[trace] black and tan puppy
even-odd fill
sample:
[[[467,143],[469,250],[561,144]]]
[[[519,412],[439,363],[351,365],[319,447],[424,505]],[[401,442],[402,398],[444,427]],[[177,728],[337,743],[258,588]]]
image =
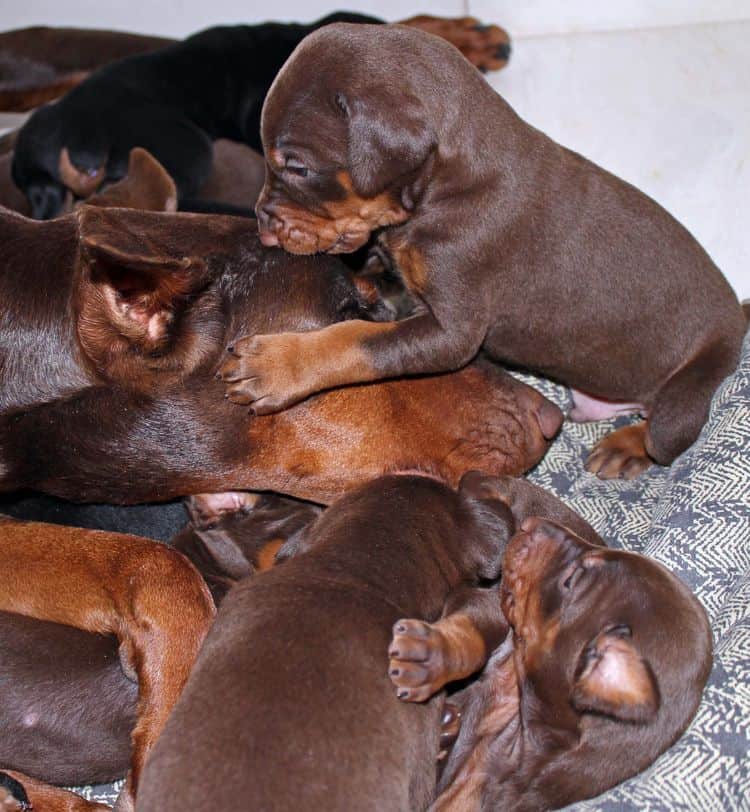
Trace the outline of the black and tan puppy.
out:
[[[550,810],[597,795],[647,767],[682,734],[696,712],[711,666],[711,632],[704,609],[679,578],[654,561],[636,553],[607,549],[594,530],[551,495],[524,481],[471,475],[461,484],[466,492],[507,502],[519,530],[504,551],[501,591],[432,624],[406,618],[397,623],[390,651],[390,672],[401,699],[423,701],[452,679],[462,678],[484,666],[491,648],[484,643],[489,634],[500,635],[511,626],[512,636],[491,657],[479,680],[451,698],[461,716],[460,731],[441,775],[434,810]]]
[[[374,17],[340,11],[309,24],[279,23],[213,27],[149,53],[138,53],[96,70],[57,102],[37,109],[19,132],[13,162],[13,178],[29,200],[33,217],[45,219],[58,215],[67,190],[85,199],[105,181],[116,181],[125,175],[130,150],[135,147],[147,148],[168,169],[176,183],[180,199],[193,198],[208,179],[212,162],[212,140],[225,137],[260,149],[259,129],[261,108],[266,93],[280,67],[304,37],[321,26],[340,21],[352,23],[379,23]],[[507,32],[496,26],[481,26],[473,17],[447,20],[419,15],[403,23],[444,36],[482,69],[498,69],[506,63],[510,52]],[[243,203],[251,207],[255,200],[249,197]]]
[[[705,420],[713,391],[736,364],[746,321],[730,286],[691,235],[650,198],[524,123],[455,51],[434,37],[398,26],[379,27],[335,25],[314,33],[299,46],[273,84],[263,109],[262,134],[267,163],[266,187],[257,205],[262,240],[295,253],[351,252],[382,227],[381,243],[409,289],[424,305],[398,324],[366,324],[356,321],[308,333],[250,337],[234,346],[240,356],[225,367],[231,396],[260,414],[280,410],[313,392],[340,385],[461,367],[482,347],[497,359],[535,370],[587,394],[575,412],[578,419],[597,412],[590,398],[627,403],[649,417],[646,422],[608,435],[589,458],[588,467],[603,476],[635,476],[653,461],[666,465],[695,440]]]
[[[397,700],[382,661],[394,621],[405,615],[437,620],[451,594],[484,578],[496,577],[512,516],[502,501],[474,499],[430,477],[403,475],[382,477],[341,498],[306,531],[296,556],[281,566],[239,584],[226,598],[186,689],[147,765],[138,800],[138,812],[167,812],[209,808],[228,810],[382,810],[412,812],[425,808],[434,795],[442,699],[417,706]]]

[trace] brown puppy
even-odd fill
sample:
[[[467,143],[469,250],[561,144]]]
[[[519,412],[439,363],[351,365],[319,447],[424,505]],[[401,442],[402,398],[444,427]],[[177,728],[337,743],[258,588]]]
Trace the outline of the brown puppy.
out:
[[[561,423],[561,412],[536,392],[483,362],[456,374],[340,390],[281,415],[237,423],[235,408],[222,398],[223,386],[214,378],[226,344],[247,333],[312,330],[348,318],[383,318],[389,312],[370,290],[359,291],[348,271],[333,258],[294,258],[260,246],[254,224],[240,218],[130,211],[87,206],[72,215],[42,224],[0,211],[0,241],[4,247],[0,265],[0,491],[33,488],[74,500],[129,503],[237,489],[273,490],[325,503],[350,488],[396,467],[431,468],[455,484],[467,469],[478,468],[494,473],[520,473],[538,461]]]
[[[54,784],[73,785],[108,782],[126,774],[131,752],[130,735],[136,723],[138,688],[134,674],[122,671],[116,638],[9,612],[0,612],[0,747],[0,767],[16,770]],[[247,499],[244,508],[205,521],[201,499],[188,500],[192,521],[169,544],[191,560],[205,580],[217,605],[235,581],[273,566],[275,554],[284,542],[290,542],[321,513],[320,507],[264,493]],[[3,559],[4,567],[12,570],[16,561],[11,550]],[[66,576],[55,577],[59,587],[64,589]],[[84,545],[90,537],[84,532]]]
[[[162,545],[137,537],[0,518],[0,554],[4,563],[4,585],[0,595],[0,609],[100,634],[114,634],[118,638],[123,669],[135,675],[139,686],[137,722],[132,732],[132,755],[128,780],[117,805],[117,810],[131,810],[145,760],[185,682],[196,655],[214,615],[214,603],[200,574],[184,557]],[[36,808],[48,809],[40,802]]]
[[[451,592],[496,576],[512,516],[503,501],[472,499],[431,477],[403,475],[380,478],[341,498],[306,530],[298,555],[281,566],[241,583],[226,597],[184,692],[148,762],[140,788],[138,809],[145,812],[216,808],[224,810],[271,809],[409,811],[424,809],[434,793],[442,700],[416,705],[397,701],[381,662],[394,620],[406,614],[437,620]]]
[[[257,208],[262,240],[295,253],[350,252],[364,243],[373,230],[384,228],[380,241],[409,289],[424,305],[398,324],[366,324],[356,321],[308,333],[250,337],[234,346],[239,356],[224,369],[232,397],[260,414],[276,411],[322,389],[358,382],[459,368],[483,347],[497,359],[533,369],[599,399],[622,401],[648,415],[648,421],[606,437],[588,460],[588,468],[604,476],[634,476],[654,460],[666,465],[697,438],[716,386],[735,367],[746,323],[731,288],[693,237],[653,200],[527,125],[452,48],[434,37],[398,26],[371,27],[328,26],[306,38],[280,72],[266,99],[261,123],[268,178]],[[588,398],[574,412],[579,419],[601,412]]]
[[[450,681],[481,669],[488,657],[487,635],[512,628],[513,636],[491,658],[479,680],[453,698],[462,715],[459,734],[441,777],[434,810],[554,809],[596,795],[646,768],[681,735],[694,715],[711,668],[711,632],[704,610],[685,585],[665,568],[642,555],[607,549],[589,526],[549,494],[523,481],[477,477],[463,488],[487,498],[505,500],[520,528],[505,551],[500,597],[461,610],[432,625],[415,620],[398,621],[391,646],[390,675],[403,699],[421,701]]]

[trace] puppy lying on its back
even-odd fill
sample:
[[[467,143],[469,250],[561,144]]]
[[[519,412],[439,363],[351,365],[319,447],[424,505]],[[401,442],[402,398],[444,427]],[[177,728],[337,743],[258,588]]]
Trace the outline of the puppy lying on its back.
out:
[[[470,475],[464,478],[463,489],[478,498],[503,500],[511,510],[518,530],[504,552],[501,592],[430,625],[416,620],[400,620],[392,640],[390,671],[401,698],[423,701],[448,682],[483,668],[487,659],[483,638],[512,628],[512,638],[492,656],[479,680],[451,699],[461,713],[460,733],[440,779],[435,810],[550,810],[597,795],[647,767],[682,734],[695,714],[711,667],[711,633],[704,609],[684,584],[664,567],[640,554],[608,549],[590,526],[548,493],[522,480]]]

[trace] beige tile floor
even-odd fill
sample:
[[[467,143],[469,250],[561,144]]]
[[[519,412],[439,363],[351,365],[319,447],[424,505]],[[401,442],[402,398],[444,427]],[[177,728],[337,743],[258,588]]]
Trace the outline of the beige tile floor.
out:
[[[515,38],[513,60],[507,69],[490,77],[490,82],[527,121],[650,194],[690,229],[721,268],[741,297],[750,297],[750,48],[750,21],[634,30]]]

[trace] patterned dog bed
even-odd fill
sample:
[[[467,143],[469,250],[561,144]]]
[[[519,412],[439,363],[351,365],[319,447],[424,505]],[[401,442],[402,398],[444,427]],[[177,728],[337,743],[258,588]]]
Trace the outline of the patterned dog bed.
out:
[[[750,810],[750,531],[750,337],[748,333],[738,371],[726,380],[714,397],[710,417],[698,441],[668,469],[654,467],[635,481],[603,481],[586,472],[583,465],[589,448],[614,426],[626,424],[628,419],[586,424],[567,423],[544,460],[530,473],[530,479],[552,491],[586,518],[610,545],[650,555],[681,577],[694,591],[708,612],[714,635],[714,667],[697,716],[684,736],[648,770],[594,800],[569,807],[576,810],[670,810],[683,809],[720,810]],[[566,410],[571,405],[568,390],[544,380],[524,375],[524,379]],[[113,802],[113,787],[83,789],[86,797]]]

